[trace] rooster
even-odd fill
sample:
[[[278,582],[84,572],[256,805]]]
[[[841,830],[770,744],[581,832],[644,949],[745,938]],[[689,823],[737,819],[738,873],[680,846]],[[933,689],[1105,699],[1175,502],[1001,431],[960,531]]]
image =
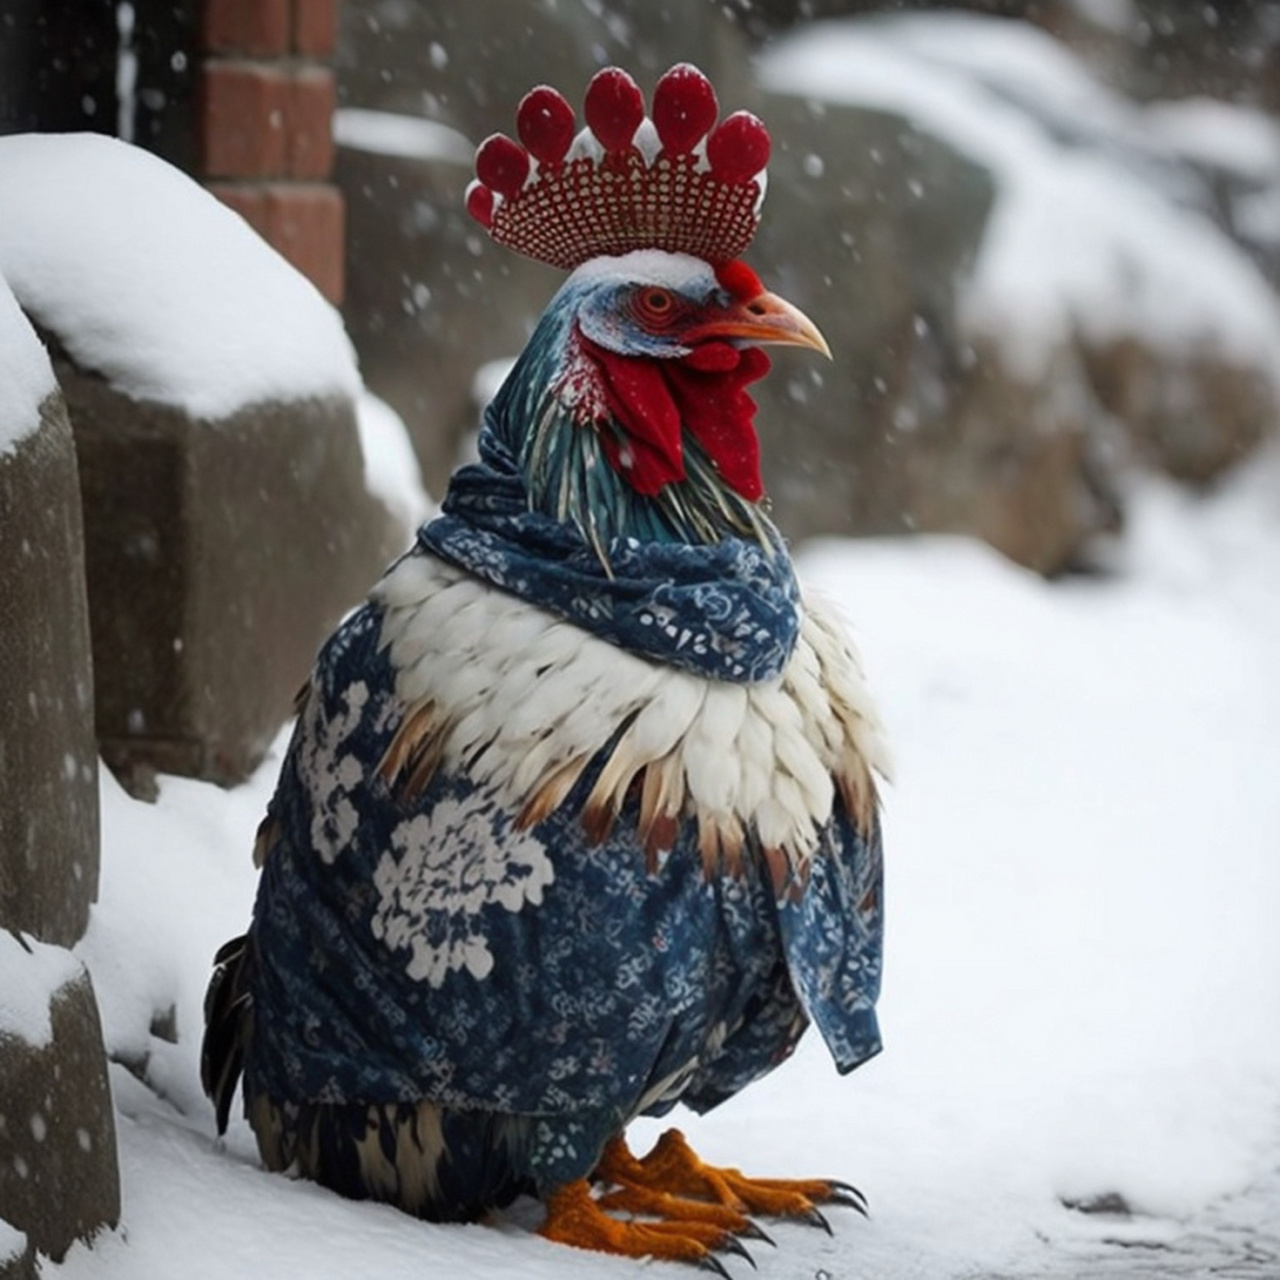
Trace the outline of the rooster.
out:
[[[223,1132],[242,1076],[245,1111],[268,1169],[297,1172],[349,1196],[385,1200],[432,1221],[470,1221],[527,1193],[546,1202],[545,1237],[612,1253],[707,1262],[755,1232],[752,1214],[791,1214],[825,1225],[823,1202],[865,1207],[853,1187],[830,1180],[755,1179],[704,1164],[674,1128],[643,1158],[631,1153],[623,1133],[633,1117],[715,1106],[782,1062],[814,1022],[842,1072],[878,1052],[882,868],[875,773],[884,771],[878,724],[854,650],[832,613],[799,591],[785,547],[765,510],[749,385],[768,371],[762,343],[828,350],[809,319],[766,289],[739,256],[757,226],[769,136],[747,112],[721,121],[710,82],[684,63],[658,81],[650,120],[634,80],[610,67],[588,86],[581,133],[568,102],[545,86],[529,93],[517,114],[520,143],[498,134],[481,146],[467,207],[498,242],[571,271],[485,415],[477,462],[455,473],[441,511],[320,651],[254,855],[262,875],[250,930],[219,951],[207,999],[202,1075]]]

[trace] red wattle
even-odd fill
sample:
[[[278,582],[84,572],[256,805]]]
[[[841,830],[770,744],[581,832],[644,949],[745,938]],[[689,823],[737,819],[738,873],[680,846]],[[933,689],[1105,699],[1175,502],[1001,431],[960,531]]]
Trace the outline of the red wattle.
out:
[[[593,345],[589,348],[602,374],[609,409],[626,433],[626,442],[618,442],[607,436],[603,437],[604,447],[611,463],[636,491],[647,496],[655,496],[664,485],[683,479],[685,475],[680,415],[664,380],[659,361],[622,356]]]
[[[686,478],[681,429],[686,429],[697,439],[726,483],[750,501],[758,501],[764,493],[759,466],[759,449],[753,421],[756,406],[744,388],[767,373],[770,362],[765,352],[757,347],[738,348],[726,342],[710,342],[697,347],[689,356],[678,360],[621,356],[580,338],[584,348],[599,370],[608,408],[624,432],[624,442],[603,437],[603,447],[612,466],[639,493],[653,497],[666,484]]]
[[[727,484],[749,501],[759,501],[764,495],[758,442],[753,423],[756,405],[744,388],[765,376],[770,366],[769,356],[759,347],[731,348],[740,358],[729,371],[709,371],[693,362],[692,357],[671,363],[666,375],[683,424],[700,443]],[[710,344],[718,348],[729,344]]]

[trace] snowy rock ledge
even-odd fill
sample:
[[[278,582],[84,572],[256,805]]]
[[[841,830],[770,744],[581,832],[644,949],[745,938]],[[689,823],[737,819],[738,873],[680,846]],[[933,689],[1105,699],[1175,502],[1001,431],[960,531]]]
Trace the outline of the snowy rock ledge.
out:
[[[5,1221],[0,1227],[0,1274],[22,1276],[28,1247],[58,1262],[76,1239],[85,1239],[120,1220],[120,1190],[115,1141],[115,1123],[102,1044],[102,1032],[89,975],[70,952],[0,930],[0,1079],[5,1083],[0,1108],[0,1198]],[[12,1271],[6,1269],[5,1247],[11,1249]],[[25,1236],[25,1243],[18,1247],[16,1236]]]
[[[0,1218],[0,1280],[26,1280],[34,1275],[34,1261],[30,1254],[26,1234]]]
[[[240,218],[181,172],[137,148],[98,135],[0,137],[0,273],[47,340],[74,430],[82,493],[99,744],[107,761],[142,792],[156,768],[231,783],[244,777],[265,751],[326,633],[408,541],[414,509],[387,477],[388,430],[361,433],[355,409],[362,383],[338,313]]]
[[[245,221],[175,168],[147,152],[114,139],[86,133],[0,137],[0,270],[26,311],[41,328],[55,335],[79,369],[100,375],[127,397],[181,407],[191,418],[218,421],[256,403],[356,395],[361,386],[354,356],[338,315],[313,286],[252,231]]]
[[[46,353],[0,277],[0,437],[9,441],[0,451],[0,667],[0,681],[7,693],[0,701],[0,924],[70,947],[83,933],[98,883],[98,807],[92,675],[80,497],[72,429]]]

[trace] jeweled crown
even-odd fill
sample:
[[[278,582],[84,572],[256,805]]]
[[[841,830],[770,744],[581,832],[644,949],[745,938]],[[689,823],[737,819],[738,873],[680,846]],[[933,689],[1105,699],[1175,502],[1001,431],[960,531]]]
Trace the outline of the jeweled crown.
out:
[[[693,254],[715,265],[739,256],[756,233],[771,141],[762,121],[742,110],[717,123],[718,105],[712,83],[694,66],[682,62],[665,73],[654,88],[651,119],[646,117],[643,93],[629,74],[614,66],[598,72],[587,87],[583,106],[586,128],[576,133],[575,111],[560,93],[546,85],[532,89],[519,104],[516,120],[519,143],[503,134],[493,134],[476,150],[476,178],[467,190],[467,209],[495,241],[530,257],[569,271],[593,257],[651,248]]]

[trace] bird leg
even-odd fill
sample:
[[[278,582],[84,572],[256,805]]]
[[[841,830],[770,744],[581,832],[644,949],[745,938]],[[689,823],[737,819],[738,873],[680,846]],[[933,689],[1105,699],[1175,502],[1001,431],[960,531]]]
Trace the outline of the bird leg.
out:
[[[746,1254],[730,1230],[709,1218],[648,1221],[625,1221],[611,1216],[584,1178],[557,1189],[546,1199],[547,1217],[539,1232],[547,1239],[580,1248],[630,1257],[653,1257],[707,1264],[714,1270],[724,1270],[715,1265],[714,1253],[724,1250]],[[707,1210],[716,1206],[697,1206]]]
[[[843,1204],[866,1214],[866,1203],[860,1192],[848,1184],[828,1179],[771,1179],[747,1177],[737,1169],[708,1166],[694,1152],[679,1129],[668,1129],[644,1158],[634,1157],[620,1136],[609,1143],[593,1176],[618,1188],[601,1199],[603,1205],[640,1212],[659,1212],[668,1217],[666,1204],[725,1208],[738,1216],[743,1225],[730,1228],[739,1232],[748,1224],[747,1213],[799,1218],[830,1230],[817,1205],[823,1203]]]

